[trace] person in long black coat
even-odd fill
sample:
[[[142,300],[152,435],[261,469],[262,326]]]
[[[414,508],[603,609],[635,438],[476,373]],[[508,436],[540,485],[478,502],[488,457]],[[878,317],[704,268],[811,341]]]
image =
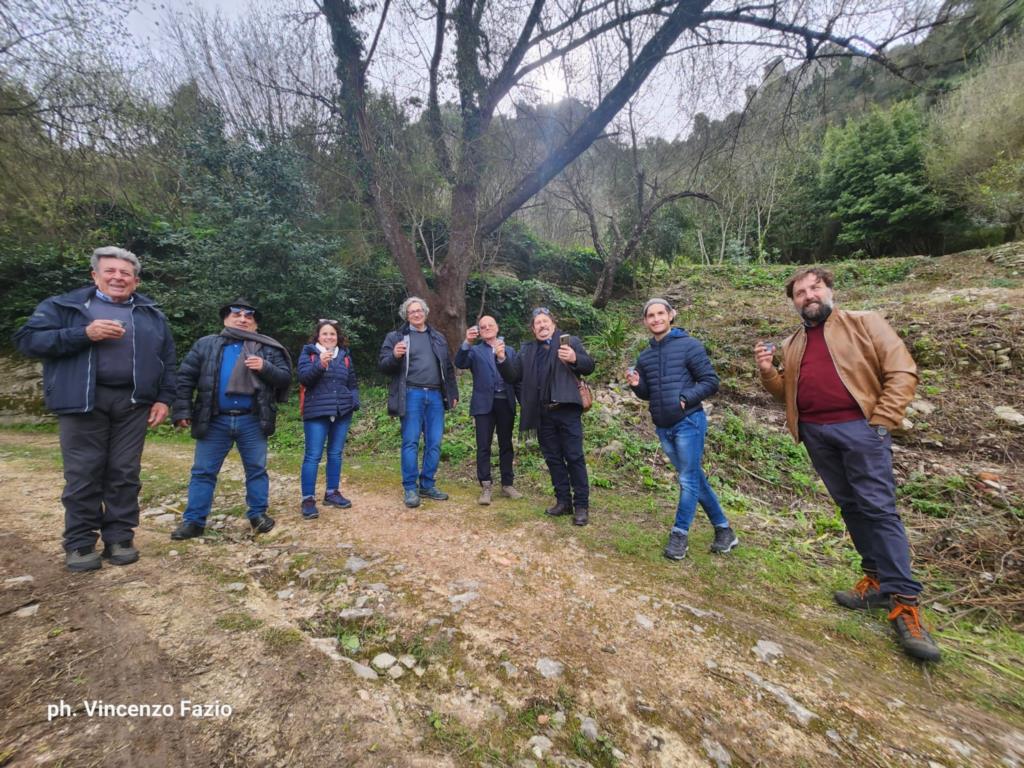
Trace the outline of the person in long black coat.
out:
[[[548,467],[556,499],[555,504],[546,510],[546,514],[554,517],[571,514],[575,525],[586,525],[589,520],[589,481],[583,445],[582,406],[578,383],[580,377],[593,372],[595,365],[579,338],[559,332],[554,318],[547,308],[539,307],[532,310],[531,327],[535,340],[523,343],[517,356],[506,355],[503,341],[496,346],[495,352],[499,373],[508,383],[520,385],[520,432],[536,430],[541,450]]]

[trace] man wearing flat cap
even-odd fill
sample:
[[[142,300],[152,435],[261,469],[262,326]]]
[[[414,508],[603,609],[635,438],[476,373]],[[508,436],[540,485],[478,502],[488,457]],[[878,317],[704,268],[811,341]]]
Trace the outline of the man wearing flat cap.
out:
[[[75,573],[101,569],[101,554],[94,551],[98,535],[104,543],[103,558],[113,565],[129,565],[140,558],[132,540],[139,520],[140,467],[147,427],[155,427],[165,419],[174,393],[175,347],[167,320],[154,301],[136,292],[142,267],[135,253],[109,245],[95,250],[91,258],[93,285],[44,300],[13,338],[22,354],[42,359],[45,405],[57,415],[65,481],[62,499],[65,510],[64,546],[66,567]]]
[[[182,522],[170,536],[174,541],[202,536],[204,532],[221,466],[232,446],[237,447],[245,472],[247,516],[254,533],[268,533],[276,523],[267,513],[269,498],[269,478],[267,472],[267,438],[275,432],[277,404],[286,401],[291,378],[291,361],[286,349],[274,339],[256,332],[261,315],[255,305],[246,299],[238,298],[220,308],[223,331],[197,340],[179,367],[173,417],[176,427],[190,426],[196,444],[187,503]]]

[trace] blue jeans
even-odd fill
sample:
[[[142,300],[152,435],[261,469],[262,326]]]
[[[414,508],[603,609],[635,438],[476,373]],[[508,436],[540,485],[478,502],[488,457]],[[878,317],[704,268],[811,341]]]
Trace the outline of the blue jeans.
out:
[[[405,490],[415,490],[417,486],[417,474],[419,487],[423,489],[433,489],[441,452],[441,442],[444,426],[444,406],[441,391],[409,386],[406,391],[405,414],[401,419],[402,450],[401,455],[402,484]],[[418,470],[419,440],[421,433],[424,437],[422,468]]]
[[[326,473],[326,491],[339,490],[342,464],[342,455],[351,422],[351,413],[342,418],[337,418],[332,422],[329,416],[306,419],[303,423],[305,439],[305,449],[301,472],[301,493],[304,498],[314,496],[319,465],[326,444],[327,450]]]
[[[840,510],[854,545],[861,557],[863,570],[877,574],[882,594],[918,595],[923,586],[912,576],[909,543],[896,504],[896,488],[892,465],[892,443],[890,434],[881,435],[862,418],[848,422],[821,425],[803,422],[799,423],[799,434],[806,447],[812,463]]]
[[[694,412],[670,427],[658,427],[656,431],[662,446],[678,473],[680,494],[673,530],[688,532],[695,516],[697,503],[703,508],[714,527],[725,527],[729,525],[717,497],[711,488],[701,466],[707,427],[706,415],[702,409]]]
[[[188,504],[183,516],[183,521],[205,527],[210,510],[218,476],[225,458],[233,445],[237,447],[245,472],[247,518],[253,519],[265,513],[268,507],[269,489],[269,478],[266,470],[267,458],[267,441],[261,429],[258,417],[252,414],[235,416],[219,415],[212,418],[207,435],[196,441],[194,460],[188,492]]]

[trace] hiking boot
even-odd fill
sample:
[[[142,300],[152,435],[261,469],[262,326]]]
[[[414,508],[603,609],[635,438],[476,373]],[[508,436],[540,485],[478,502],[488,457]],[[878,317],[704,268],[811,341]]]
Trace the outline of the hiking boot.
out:
[[[478,504],[483,505],[491,505],[492,487],[492,481],[481,481],[481,492],[478,500]]]
[[[710,552],[713,553],[725,554],[729,552],[739,544],[738,538],[730,526],[724,527],[716,527],[714,530],[714,539],[710,546]]]
[[[573,525],[578,526],[584,526],[588,524],[589,520],[589,511],[587,507],[577,507],[573,513]]]
[[[916,598],[909,598],[893,595],[891,602],[892,610],[888,613],[888,618],[892,624],[899,644],[908,655],[918,660],[936,662],[940,660],[942,654],[921,621],[921,609]],[[913,604],[907,601],[913,599]]]
[[[414,508],[420,506],[421,501],[419,494],[413,489],[408,489],[404,491],[404,505],[409,508]]]
[[[203,526],[190,522],[182,521],[169,537],[173,540],[184,540],[203,536],[205,530]]]
[[[507,497],[513,499],[520,499],[523,497],[522,493],[517,490],[514,486],[510,485],[502,485],[501,490],[502,494]]]
[[[570,506],[568,503],[561,501],[557,501],[553,506],[546,509],[545,514],[549,516],[555,517],[569,515],[572,511]]]
[[[421,488],[419,491],[419,495],[433,500],[443,501],[449,498],[448,494],[441,491],[436,486],[429,488]]]
[[[344,509],[349,509],[352,505],[351,501],[342,495],[339,490],[333,490],[326,493],[324,497],[324,503],[333,506]]]
[[[113,565],[127,565],[136,562],[139,558],[139,552],[133,545],[133,540],[129,539],[122,542],[107,543],[102,553],[102,557],[106,559]]]
[[[309,520],[319,518],[319,512],[313,497],[303,498],[301,505],[301,511],[303,518]]]
[[[683,532],[673,530],[670,533],[668,543],[663,553],[666,558],[677,561],[684,559],[686,557],[688,549],[688,534]]]
[[[889,599],[880,593],[880,583],[874,575],[865,573],[863,577],[850,590],[838,591],[834,593],[834,599],[841,606],[853,610],[874,610],[889,607]]]
[[[261,514],[256,517],[250,519],[250,523],[253,533],[268,533],[275,527],[275,520],[267,514]]]
[[[65,560],[66,567],[69,571],[76,572],[82,572],[100,569],[102,564],[100,555],[96,553],[94,546],[86,546],[66,551]]]

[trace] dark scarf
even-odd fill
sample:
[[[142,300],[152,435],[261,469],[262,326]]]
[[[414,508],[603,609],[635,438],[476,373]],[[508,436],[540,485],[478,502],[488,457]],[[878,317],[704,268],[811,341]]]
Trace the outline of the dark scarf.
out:
[[[239,356],[231,373],[225,391],[236,394],[252,396],[262,385],[255,373],[244,365],[245,358],[250,355],[257,355],[264,345],[272,347],[281,351],[285,357],[290,371],[292,366],[290,355],[286,348],[269,336],[233,328],[226,328],[221,331],[220,335],[230,340],[243,342],[242,352]],[[274,390],[274,395],[277,402],[282,403],[287,402],[289,385]]]

